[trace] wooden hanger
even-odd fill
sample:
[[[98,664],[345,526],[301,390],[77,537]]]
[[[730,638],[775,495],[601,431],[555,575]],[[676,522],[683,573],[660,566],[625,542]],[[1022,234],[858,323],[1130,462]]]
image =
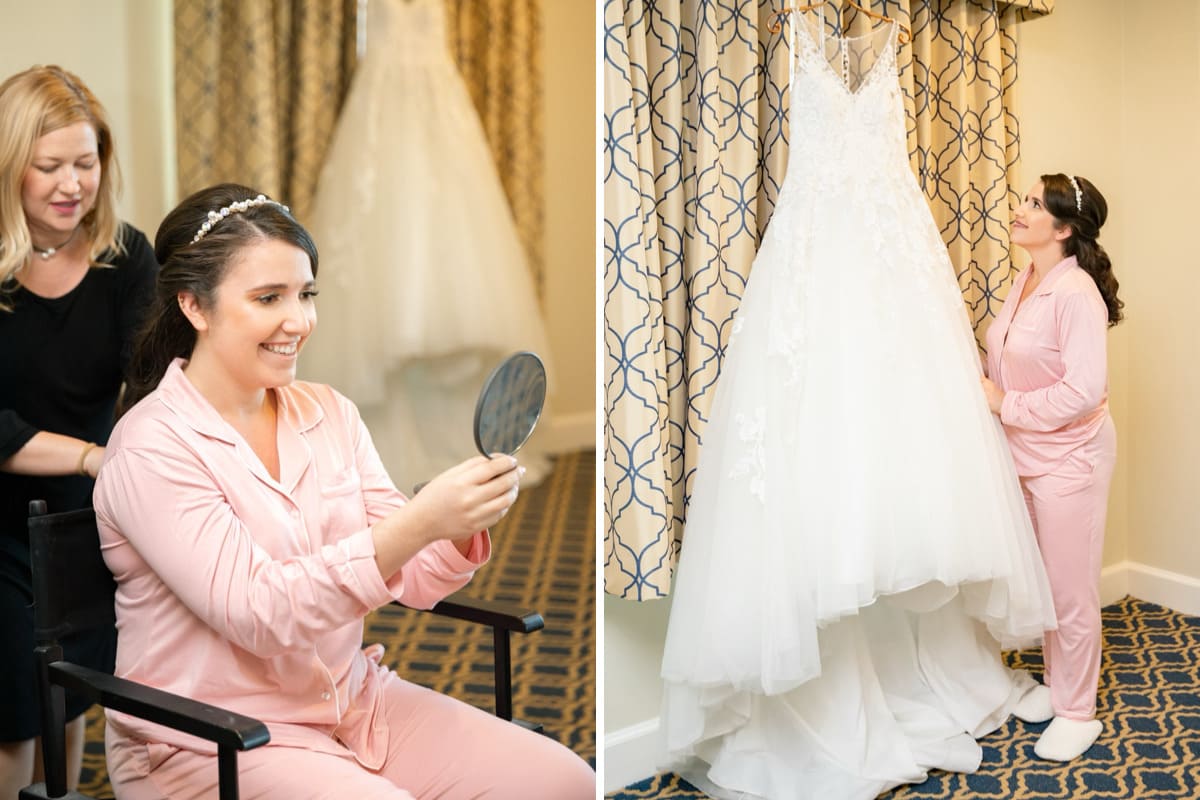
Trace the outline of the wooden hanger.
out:
[[[830,4],[831,0],[823,0],[819,2],[793,7],[784,8],[774,13],[769,29],[773,33],[778,33],[782,28],[783,17],[793,12],[800,12],[818,9]],[[842,0],[839,4],[839,15],[843,9],[843,4],[853,7],[870,18],[888,22],[897,22],[894,18],[874,12],[852,0]],[[901,44],[905,44],[911,41],[911,31],[905,24],[897,23],[900,29],[898,39]]]

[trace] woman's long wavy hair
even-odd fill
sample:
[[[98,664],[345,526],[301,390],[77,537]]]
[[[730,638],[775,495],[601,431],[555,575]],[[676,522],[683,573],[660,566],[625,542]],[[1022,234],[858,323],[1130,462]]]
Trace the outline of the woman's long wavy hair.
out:
[[[1068,175],[1060,173],[1041,176],[1045,206],[1055,218],[1059,227],[1068,226],[1073,234],[1063,241],[1065,256],[1075,256],[1080,267],[1092,277],[1107,307],[1109,327],[1114,326],[1123,319],[1123,302],[1117,296],[1119,284],[1114,274],[1110,258],[1098,241],[1099,232],[1107,217],[1107,202],[1097,188],[1086,178],[1075,176],[1081,192],[1080,204],[1077,209],[1075,190]]]
[[[175,358],[189,358],[196,343],[196,330],[180,309],[179,298],[183,292],[193,295],[202,309],[212,309],[217,289],[244,247],[268,240],[279,240],[293,245],[305,252],[310,261],[314,278],[318,267],[318,254],[310,235],[288,211],[275,202],[264,203],[219,218],[199,241],[192,241],[213,212],[218,212],[236,202],[255,199],[260,193],[242,185],[227,183],[200,190],[182,201],[161,223],[155,238],[155,254],[160,266],[153,299],[144,324],[136,338],[125,390],[118,415],[123,414],[156,387]]]
[[[89,244],[89,262],[103,267],[103,260],[121,252],[117,203],[121,180],[111,130],[104,108],[79,77],[60,67],[51,65],[34,67],[12,76],[0,84],[0,310],[11,310],[7,294],[16,288],[16,276],[32,253],[32,242],[22,202],[22,186],[26,172],[31,167],[36,140],[50,132],[81,122],[90,124],[96,135],[100,168],[100,181],[94,206],[82,220],[81,226]]]

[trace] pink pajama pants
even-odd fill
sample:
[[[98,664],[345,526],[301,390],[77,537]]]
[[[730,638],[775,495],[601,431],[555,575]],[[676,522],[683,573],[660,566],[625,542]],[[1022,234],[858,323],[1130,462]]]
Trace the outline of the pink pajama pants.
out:
[[[595,773],[582,759],[560,744],[449,697],[402,680],[390,680],[385,688],[389,744],[386,760],[378,772],[369,771],[352,758],[292,747],[269,745],[238,754],[240,797],[244,800],[267,798],[319,800],[366,798],[380,800],[595,800]],[[124,800],[151,800],[217,797],[217,757],[178,749],[151,770],[147,746],[109,736],[108,744],[111,778],[116,796]]]
[[[1110,418],[1092,440],[1073,451],[1062,465],[1050,474],[1020,479],[1049,580],[1059,627],[1056,631],[1046,631],[1043,651],[1045,667],[1044,681],[1050,688],[1054,715],[1076,720],[1094,719],[1101,658],[1101,625],[1099,583],[1109,490],[1116,457],[1116,432]]]

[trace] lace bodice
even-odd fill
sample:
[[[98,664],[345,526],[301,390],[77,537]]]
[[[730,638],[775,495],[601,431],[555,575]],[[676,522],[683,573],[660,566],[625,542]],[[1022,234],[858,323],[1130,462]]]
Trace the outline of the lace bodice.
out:
[[[800,13],[792,17],[794,70],[791,88],[789,182],[833,179],[840,175],[844,179],[848,169],[860,174],[877,174],[881,170],[908,169],[903,105],[896,64],[896,23],[889,22],[859,37],[826,37],[822,23]]]
[[[421,61],[446,58],[446,24],[443,0],[373,0],[368,7],[368,30],[367,53],[385,51],[405,61]]]
[[[860,37],[826,37],[820,22],[794,13],[793,57],[788,166],[763,242],[779,249],[775,256],[755,261],[754,275],[764,272],[776,274],[766,349],[781,362],[783,385],[800,387],[811,345],[808,333],[812,297],[828,299],[838,291],[823,282],[845,280],[845,286],[877,285],[888,272],[899,269],[915,293],[912,303],[881,302],[875,312],[880,321],[899,329],[903,315],[916,314],[924,318],[960,321],[963,302],[941,240],[909,161],[903,99],[900,89],[896,53],[897,23],[889,22]],[[884,337],[875,347],[888,352],[896,344]],[[909,260],[896,260],[897,250],[917,254]],[[734,339],[740,338],[740,321],[734,325]]]

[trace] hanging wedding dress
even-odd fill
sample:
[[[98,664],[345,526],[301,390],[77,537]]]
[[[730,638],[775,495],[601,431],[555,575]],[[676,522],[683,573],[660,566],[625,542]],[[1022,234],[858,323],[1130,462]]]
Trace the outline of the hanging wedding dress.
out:
[[[489,370],[507,353],[530,349],[548,361],[547,339],[521,243],[482,129],[467,89],[448,52],[443,0],[370,0],[367,50],[357,69],[319,180],[311,230],[320,254],[317,330],[306,345],[300,365],[303,377],[331,384],[356,402],[393,480],[404,492],[475,453],[472,430],[475,399]],[[546,459],[536,456],[537,435],[521,453],[527,487],[546,471]]]
[[[789,169],[733,325],[691,495],[663,662],[666,765],[715,796],[778,800],[871,798],[898,783],[922,781],[931,767],[973,772],[982,757],[976,738],[1000,726],[1032,681],[1003,667],[999,647],[1031,643],[1055,623],[1049,587],[1001,427],[985,405],[976,346],[949,258],[908,162],[893,22],[859,38],[825,38],[823,27],[795,14]]]

